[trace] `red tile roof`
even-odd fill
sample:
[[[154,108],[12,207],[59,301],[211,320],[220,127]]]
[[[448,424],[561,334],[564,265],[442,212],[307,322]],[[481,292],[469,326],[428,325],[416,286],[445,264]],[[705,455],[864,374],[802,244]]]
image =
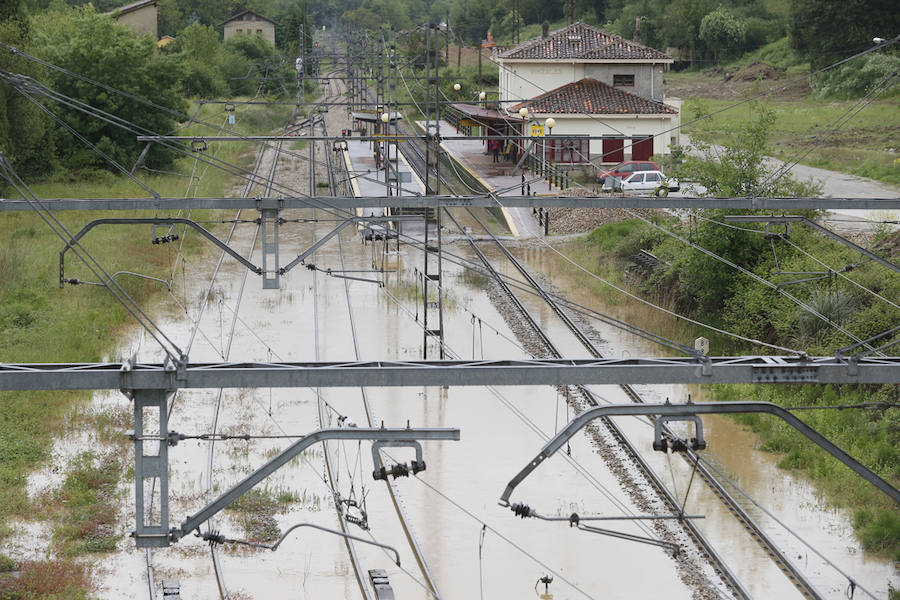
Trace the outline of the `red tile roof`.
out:
[[[496,109],[486,108],[480,106],[463,103],[451,103],[449,106],[467,117],[487,122],[522,123],[523,119],[503,113]]]
[[[577,22],[566,27],[549,33],[546,38],[538,37],[502,52],[497,56],[501,59],[526,60],[550,60],[554,59],[573,60],[654,60],[662,62],[673,62],[672,58],[662,52],[625,39],[621,37],[582,23]]]
[[[671,114],[678,114],[677,110],[663,103],[647,99],[613,87],[591,78],[585,78],[579,81],[561,86],[510,108],[510,112],[514,112],[525,106],[532,112],[544,114]]]

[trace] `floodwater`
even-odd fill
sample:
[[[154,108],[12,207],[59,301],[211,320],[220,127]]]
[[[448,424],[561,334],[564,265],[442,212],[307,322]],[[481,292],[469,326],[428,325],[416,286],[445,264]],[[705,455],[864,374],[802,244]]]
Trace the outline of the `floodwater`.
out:
[[[674,561],[660,548],[578,531],[566,523],[519,519],[496,502],[509,479],[535,455],[544,441],[535,430],[551,434],[562,422],[564,411],[554,388],[504,387],[496,395],[485,388],[370,388],[375,423],[389,426],[460,427],[460,442],[422,442],[427,470],[415,477],[397,479],[397,490],[442,598],[520,598],[534,595],[539,577],[553,575],[549,590],[553,598],[635,598],[665,591],[672,598],[691,598],[695,590],[682,582]],[[263,291],[258,278],[251,276],[244,291],[230,360],[312,361],[316,356],[316,296],[320,360],[353,360],[354,354],[343,280],[319,273],[314,296],[314,272],[300,268],[286,274],[278,291]],[[275,552],[228,545],[221,558],[225,582],[233,598],[354,598],[360,591],[342,539],[313,529],[299,529]],[[422,268],[420,254],[407,250],[387,259],[387,288],[353,280],[349,285],[362,359],[417,359],[421,356],[422,328],[417,324],[414,267]],[[371,480],[372,461],[368,443],[331,443],[338,490],[342,497],[364,498],[370,530],[351,528],[351,533],[397,547],[402,566],[394,566],[385,550],[356,543],[363,571],[385,568],[398,598],[429,598],[383,483]],[[640,513],[584,436],[573,440],[570,455],[592,478],[588,479],[559,456],[549,460],[513,495],[546,515]],[[483,291],[483,281],[447,263],[444,276],[449,295],[444,317],[448,346],[461,357],[526,357]],[[263,435],[280,434],[298,435],[319,428],[314,390],[225,390],[218,419],[219,433]],[[297,500],[276,518],[281,529],[303,522],[337,528],[332,492],[323,477],[323,458],[320,444],[260,485],[274,494],[288,492]],[[155,580],[178,579],[185,598],[212,598],[218,595],[207,544],[191,536],[153,554]],[[190,352],[191,361],[221,361],[243,272],[233,261],[226,261]],[[208,443],[188,440],[169,450],[171,526],[198,510],[206,499],[205,470]],[[224,491],[292,441],[287,439],[217,441],[213,476],[217,492]],[[101,597],[142,596],[147,588],[145,554],[125,538],[120,553],[103,562],[108,573],[99,589]],[[169,301],[156,308],[157,320],[180,346],[187,346],[193,321],[214,265],[214,258],[192,257],[189,288],[181,293],[192,319],[172,311]],[[210,433],[217,391],[178,391],[170,419],[170,429],[187,434]],[[359,426],[367,425],[359,389],[327,389],[322,391],[335,427],[338,413]],[[347,270],[371,269],[372,251],[349,232],[343,239]],[[282,228],[282,257],[312,244],[311,225]],[[341,270],[339,246],[335,239],[318,252],[316,265]],[[246,537],[231,511],[219,515],[216,525],[229,539]],[[233,246],[246,253],[253,230],[240,228]],[[140,353],[141,361],[160,360],[159,352],[147,344]],[[614,522],[611,528],[642,535],[642,530],[628,522]],[[399,448],[388,453],[400,462],[412,459],[412,450]],[[715,586],[723,585],[708,568],[704,570]]]
[[[757,449],[758,437],[726,416],[703,416],[704,434],[709,446],[703,455],[738,485],[752,500],[729,488],[750,514],[825,598],[847,598],[848,579],[838,569],[879,598],[888,598],[888,586],[900,588],[900,575],[891,561],[876,558],[864,552],[853,533],[851,512],[830,507],[807,480],[778,468],[776,456]],[[706,487],[695,483],[687,502],[687,511],[707,515],[700,527],[755,597],[801,597],[788,581]],[[563,256],[542,248],[517,249],[516,253],[535,271],[545,273],[554,285],[573,301],[604,313],[622,316],[621,307],[601,302],[585,282],[585,274],[566,259],[578,254],[576,243],[559,247]],[[672,460],[672,477],[666,456],[651,450],[653,430],[645,421],[620,418],[620,423],[671,489],[676,488],[683,498],[690,476],[690,467],[680,460]],[[605,356],[658,356],[662,350],[650,342],[594,321],[595,328],[606,342],[600,347]],[[635,386],[646,402],[684,402],[689,398],[701,402],[707,399],[699,386]],[[627,321],[642,324],[654,331],[656,324],[672,318],[622,297],[628,305]],[[596,388],[603,397],[612,403],[628,402],[618,389],[608,387]],[[568,348],[572,355],[580,351],[573,341]],[[866,597],[858,588],[854,597]],[[859,485],[870,485],[860,478]],[[692,340],[677,340],[689,344]]]
[[[536,455],[545,439],[565,423],[567,409],[555,388],[510,386],[489,390],[481,387],[369,388],[375,425],[461,428],[459,442],[422,442],[427,471],[395,481],[403,508],[443,598],[529,598],[543,592],[538,578],[552,574],[551,598],[644,598],[663,593],[669,598],[715,597],[710,590],[724,585],[706,566],[699,566],[707,581],[689,586],[678,564],[660,548],[572,529],[566,523],[520,519],[496,503],[508,480]],[[239,298],[245,272],[234,260],[224,262],[190,348],[191,361],[223,361],[235,308],[238,312],[230,361],[351,360],[355,359],[344,280],[297,267],[282,279],[280,290],[262,290],[259,278],[251,274]],[[866,588],[885,598],[888,581],[898,585],[892,564],[865,556],[852,536],[848,514],[825,507],[808,484],[776,468],[774,457],[754,450],[755,438],[727,419],[703,418],[710,457],[755,499]],[[360,389],[324,389],[329,423],[319,423],[315,390],[253,389],[217,391],[179,391],[173,401],[169,429],[191,435],[215,432],[233,435],[298,436],[323,426],[337,426],[338,415],[359,426],[367,426]],[[226,544],[220,560],[230,598],[352,598],[361,594],[343,539],[308,527],[294,532],[276,552]],[[400,552],[400,568],[382,548],[355,543],[363,571],[385,569],[397,598],[430,598],[384,484],[371,478],[372,460],[368,443],[330,443],[337,491],[342,498],[365,499],[369,530],[350,525],[352,534],[393,546]],[[386,288],[357,280],[349,283],[361,359],[420,359],[423,331],[413,268],[423,269],[419,252],[406,249],[385,259]],[[513,499],[551,516],[645,514],[583,434],[572,439],[570,461],[561,453],[546,461],[514,492]],[[448,347],[461,358],[526,358],[486,293],[484,280],[447,261],[445,265],[445,328]],[[688,513],[706,515],[700,526],[755,598],[800,597],[783,575],[699,482],[694,483],[687,503]],[[314,446],[259,486],[274,496],[291,498],[276,518],[281,531],[299,522],[337,528],[332,489],[325,478],[322,445]],[[183,598],[219,598],[209,547],[193,535],[152,554],[154,580],[179,579]],[[169,450],[171,527],[199,510],[211,497],[207,490],[208,441],[186,440]],[[174,293],[189,310],[186,316],[169,296],[152,309],[155,320],[181,347],[186,349],[218,256],[190,256],[187,288]],[[223,492],[297,438],[216,441],[213,472],[214,494]],[[118,552],[102,560],[97,595],[102,598],[148,597],[146,554],[125,537]],[[770,532],[803,567],[826,598],[844,598],[847,581],[754,508]],[[605,311],[582,281],[548,251],[533,249],[518,251],[576,301]],[[585,355],[551,313],[534,298],[525,304],[571,357]],[[598,325],[608,355],[651,355],[658,350]],[[311,224],[287,224],[282,227],[282,263],[314,242]],[[342,236],[347,271],[372,269],[373,251],[347,230]],[[691,471],[676,458],[669,464],[663,455],[647,451],[647,458],[683,496]],[[649,450],[652,428],[635,418],[620,418],[620,424],[638,448]],[[647,401],[684,400],[693,390],[680,386],[639,387]],[[323,269],[341,270],[340,247],[336,238],[319,250],[314,262]],[[229,538],[246,539],[236,512],[219,513],[215,526]],[[252,225],[239,226],[233,246],[246,255],[253,239]],[[648,532],[631,522],[617,521],[601,526],[641,536]],[[626,402],[618,388],[598,386],[595,391],[609,402]],[[141,361],[159,361],[160,352],[145,340],[138,352]],[[125,528],[133,528],[133,492],[127,483],[122,507],[129,513]],[[390,456],[404,463],[413,457],[410,449],[391,449]],[[139,343],[135,334],[120,354],[129,354]],[[116,397],[101,393],[97,401],[107,406]],[[311,211],[297,211],[286,218],[312,216]],[[355,272],[350,275],[377,279],[380,275]],[[327,224],[318,224],[316,235],[325,235]],[[452,246],[451,252],[466,254],[462,246]]]

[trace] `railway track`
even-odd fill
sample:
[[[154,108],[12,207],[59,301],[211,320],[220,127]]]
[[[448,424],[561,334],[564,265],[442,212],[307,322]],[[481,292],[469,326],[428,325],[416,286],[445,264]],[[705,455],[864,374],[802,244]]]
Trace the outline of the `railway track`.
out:
[[[440,598],[436,581],[428,565],[420,545],[409,523],[409,519],[401,503],[395,480],[384,478],[384,483],[390,497],[409,547],[424,578],[428,592],[435,598]],[[336,195],[343,191],[337,183],[344,178],[339,176],[341,169],[334,165],[333,152],[325,152],[328,175],[330,194]],[[352,307],[348,279],[344,279],[344,287],[347,303],[355,356],[358,361],[360,356],[355,316]],[[361,387],[361,395],[368,426],[373,427],[377,423],[366,389]],[[338,235],[340,254],[341,268],[345,269],[343,241]],[[382,464],[386,464],[384,452],[379,450],[379,457]],[[332,85],[334,79],[330,79],[328,85]],[[327,130],[323,128],[323,134],[327,136]],[[340,95],[339,88],[336,95]]]
[[[683,456],[710,489],[805,598],[816,600],[822,597],[807,579],[786,557],[774,542],[700,460],[695,451],[689,448]],[[554,296],[546,291],[521,263],[489,230],[473,211],[467,209],[469,213],[489,235],[506,258],[525,279],[527,283],[548,305],[582,345],[596,358],[603,358],[597,346]],[[496,271],[477,243],[463,229],[448,210],[448,215],[462,234],[466,236],[473,250],[524,320],[525,326],[535,334],[551,356],[561,359],[561,355],[547,335],[538,325],[506,282]],[[652,487],[664,500],[671,510],[677,513],[682,510],[681,504],[662,482],[659,477],[613,421],[606,419],[604,423],[607,429],[642,472]],[[686,532],[702,551],[717,571],[739,596],[749,597],[749,594],[703,534],[690,520],[682,522]],[[400,148],[410,165],[421,174],[425,166],[424,154],[419,144],[406,139]],[[630,384],[619,386],[632,402],[643,403],[643,398]],[[581,386],[577,386],[578,393],[588,405],[595,406],[599,404],[593,393]],[[667,427],[663,427],[664,434],[672,439],[679,437]],[[453,190],[456,186],[442,177],[442,184]]]
[[[284,141],[278,141],[275,145],[261,144],[253,167],[242,190],[242,196],[249,197],[256,186],[261,186],[263,196],[272,195],[278,163]],[[210,542],[210,557],[219,597],[223,600],[229,597],[219,546]],[[238,318],[240,303],[249,272],[245,269],[235,304],[232,321],[227,338],[223,359],[227,360],[230,353]],[[215,460],[215,437],[208,442],[207,451],[206,479],[205,483],[207,496],[211,498],[214,492],[213,468]],[[153,600],[157,599],[155,569],[153,561],[153,550],[149,548],[145,550],[145,560],[149,598]],[[218,431],[223,389],[219,389],[209,424],[209,431],[215,435]],[[201,315],[205,309],[225,256],[223,251],[214,270],[203,296],[204,300],[200,310]],[[226,242],[231,241],[242,213],[239,209],[234,218]],[[301,125],[296,122],[296,108],[283,129],[287,131]],[[249,247],[249,254],[253,252],[259,237],[260,229],[258,224]],[[198,316],[191,337],[193,339],[200,326],[200,316]],[[263,171],[267,155],[271,155],[271,162],[264,175]],[[207,524],[207,530],[215,530],[215,522],[212,518]],[[174,398],[170,407],[170,414],[174,407]]]

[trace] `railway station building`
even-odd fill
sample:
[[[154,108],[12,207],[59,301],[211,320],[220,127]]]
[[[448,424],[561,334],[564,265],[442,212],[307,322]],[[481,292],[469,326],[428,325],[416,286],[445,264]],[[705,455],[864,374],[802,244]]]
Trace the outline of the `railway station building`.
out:
[[[614,163],[629,159],[644,160],[654,154],[668,154],[672,145],[680,144],[680,99],[666,97],[663,75],[673,59],[664,53],[579,22],[552,32],[546,31],[540,36],[498,53],[496,59],[499,65],[499,101],[501,109],[512,116],[525,107],[534,126],[524,129],[541,136],[551,132],[554,138],[546,141],[553,162],[586,162],[589,158],[595,162]],[[544,131],[543,123],[552,116],[555,123],[551,131]],[[603,139],[580,140],[579,136]]]
[[[251,10],[246,10],[227,19],[220,24],[223,28],[224,41],[228,41],[232,37],[236,35],[259,35],[268,40],[274,47],[275,43],[275,27],[278,23],[270,19]]]

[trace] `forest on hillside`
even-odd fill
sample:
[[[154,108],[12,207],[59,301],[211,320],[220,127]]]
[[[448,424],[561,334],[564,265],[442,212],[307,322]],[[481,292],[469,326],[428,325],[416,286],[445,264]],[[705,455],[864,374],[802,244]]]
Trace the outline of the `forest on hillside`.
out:
[[[248,8],[279,22],[278,39],[287,44],[298,39],[297,25],[305,18],[317,27],[329,26],[408,29],[426,22],[446,22],[463,45],[474,45],[486,38],[488,30],[500,44],[512,41],[517,30],[533,36],[543,22],[561,26],[573,18],[662,50],[677,49],[696,60],[720,60],[789,36],[792,47],[816,62],[851,54],[871,44],[872,37],[890,38],[900,33],[900,12],[891,0],[503,0],[496,2],[474,0],[158,0],[160,35],[174,35],[192,23],[217,27],[224,19]],[[85,5],[85,0],[22,0],[20,10],[32,15],[56,4]],[[126,3],[121,0],[93,0],[97,12],[110,11]]]

